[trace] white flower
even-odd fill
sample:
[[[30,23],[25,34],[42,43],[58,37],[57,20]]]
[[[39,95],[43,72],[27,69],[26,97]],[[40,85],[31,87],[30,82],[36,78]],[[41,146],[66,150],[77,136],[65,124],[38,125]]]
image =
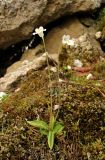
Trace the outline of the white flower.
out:
[[[72,64],[76,67],[82,67],[83,65],[83,64],[79,59],[75,59],[77,60],[74,60],[74,64]]]
[[[38,34],[39,36],[39,37],[43,38],[44,36],[44,31],[46,31],[46,29],[45,29],[41,26],[38,28],[36,28],[34,33],[32,34],[34,35]]]
[[[68,45],[74,47],[72,46],[76,46],[75,45],[74,39],[73,41],[72,39],[68,41],[67,44]]]
[[[93,78],[93,75],[90,73],[89,73],[86,78],[88,80]]]
[[[70,39],[70,35],[64,35],[62,38],[62,44],[65,45],[71,46],[75,46],[75,42],[74,39]]]
[[[98,32],[97,31],[95,35],[96,39],[100,39],[102,35],[102,33],[103,32],[99,31]]]
[[[4,92],[0,92],[0,101],[6,96],[8,95]]]
[[[67,44],[70,39],[70,35],[63,35],[62,40],[62,44],[65,44],[63,45]]]

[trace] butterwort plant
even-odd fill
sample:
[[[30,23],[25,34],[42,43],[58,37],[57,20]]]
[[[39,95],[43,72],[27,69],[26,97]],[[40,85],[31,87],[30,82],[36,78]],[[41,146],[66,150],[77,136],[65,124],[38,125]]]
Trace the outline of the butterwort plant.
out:
[[[55,136],[58,134],[58,135],[62,134],[62,131],[64,127],[65,126],[61,125],[63,124],[57,121],[56,120],[53,114],[50,116],[50,119],[49,124],[42,120],[37,119],[39,120],[27,121],[28,124],[34,127],[36,127],[40,129],[40,133],[43,135],[47,136],[48,141],[48,145],[50,149],[53,149]]]
[[[49,148],[52,149],[53,149],[55,136],[58,134],[62,134],[62,132],[64,128],[63,124],[62,123],[57,121],[57,119],[58,111],[55,117],[53,112],[52,105],[52,88],[50,87],[50,113],[49,123],[48,123],[44,121],[39,119],[31,121],[27,121],[28,124],[34,127],[36,127],[40,129],[40,133],[46,136],[47,136],[48,144]],[[47,63],[48,69],[49,83],[51,82],[51,78],[50,69],[49,60],[48,51],[47,53],[45,44],[44,35],[44,31],[46,31],[46,29],[45,29],[41,26],[38,28],[36,28],[34,33],[32,34],[34,35],[38,34],[41,38],[43,42],[45,53],[44,53],[46,56]]]

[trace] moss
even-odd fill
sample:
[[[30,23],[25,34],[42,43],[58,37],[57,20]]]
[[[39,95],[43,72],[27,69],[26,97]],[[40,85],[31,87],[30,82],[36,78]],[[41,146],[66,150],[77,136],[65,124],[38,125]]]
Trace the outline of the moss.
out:
[[[105,7],[103,8],[102,8],[100,12],[97,20],[97,24],[98,30],[103,30],[103,27],[105,27]]]
[[[101,37],[99,40],[103,51],[105,52],[105,5],[100,11],[99,15],[96,22],[97,30],[97,31],[101,31],[102,32]]]
[[[26,119],[31,120],[35,119],[39,117],[47,122],[49,121],[49,111],[48,107],[50,104],[49,88],[47,71],[31,71],[24,80],[21,84],[20,89],[17,93],[13,93],[1,106],[3,114],[0,118],[0,129],[1,127],[0,136],[0,148],[1,146],[0,154],[0,158],[4,160],[10,159],[21,160],[29,159],[30,160],[43,159],[47,160],[52,159],[66,160],[70,159],[87,160],[87,156],[90,152],[91,159],[100,160],[104,160],[105,154],[105,117],[105,99],[99,91],[95,86],[93,81],[85,81],[81,78],[72,78],[72,77],[63,83],[60,84],[60,97],[61,109],[59,113],[58,120],[63,122],[65,127],[63,135],[56,137],[55,142],[54,149],[51,151],[49,150],[46,137],[42,136],[37,129],[30,126],[26,123]],[[53,105],[58,104],[57,94],[55,93],[57,89],[56,87],[58,84],[56,81],[57,76],[52,74],[53,81],[52,85],[53,93]],[[100,89],[103,91],[105,88],[103,85]]]
[[[100,79],[101,80],[105,79],[105,60],[101,61],[98,62],[98,64],[97,62],[93,68],[93,73],[96,78],[96,79]]]
[[[105,116],[104,110],[105,111],[104,103],[105,103],[103,99],[103,102],[102,102],[99,94],[95,88],[92,89],[91,86],[85,87],[78,85],[78,87],[70,88],[71,92],[70,97],[67,97],[67,99],[63,104],[63,108],[61,113],[64,115],[62,117],[68,132],[67,133],[70,140],[71,140],[75,139],[78,143],[82,144],[82,152],[84,156],[83,160],[84,159],[87,159],[87,153],[90,153],[93,160],[94,159],[98,159],[99,155],[99,152],[103,154],[103,158],[105,155],[104,153],[105,149],[105,135],[104,137],[105,131],[103,131],[101,126],[104,126],[105,124],[105,119],[103,118],[101,118]],[[101,139],[99,147],[99,151],[97,151],[97,144],[91,147],[96,141],[97,139]],[[84,148],[86,147],[87,149],[84,154]],[[73,101],[75,98],[75,102]],[[101,147],[102,145],[102,149]]]

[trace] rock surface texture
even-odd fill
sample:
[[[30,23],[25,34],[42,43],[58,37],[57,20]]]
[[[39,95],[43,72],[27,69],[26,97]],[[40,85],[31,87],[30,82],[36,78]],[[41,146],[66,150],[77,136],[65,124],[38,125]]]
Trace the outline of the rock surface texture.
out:
[[[69,14],[71,14],[82,11],[87,11],[92,10],[101,6],[102,0],[56,0],[10,0],[0,0],[0,48],[5,48],[11,45],[27,38],[31,36],[31,34],[35,27],[39,26],[40,25],[45,25],[54,20],[62,16]]]
[[[25,52],[20,61],[19,61],[15,63],[7,69],[7,72],[5,76],[1,78],[0,79],[0,91],[4,91],[8,89],[20,79],[25,76],[28,72],[28,71],[33,70],[31,69],[37,70],[41,68],[46,65],[46,55],[44,54],[41,56],[36,56],[35,58],[35,53],[37,53],[37,47],[36,49],[30,50],[26,52]]]

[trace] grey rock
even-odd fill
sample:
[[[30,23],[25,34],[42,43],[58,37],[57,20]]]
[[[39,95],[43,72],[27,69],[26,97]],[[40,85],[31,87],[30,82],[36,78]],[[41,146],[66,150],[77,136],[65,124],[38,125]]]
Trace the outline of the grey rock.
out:
[[[4,0],[0,1],[0,21],[0,48],[5,47],[7,47],[12,44],[20,41],[24,39],[28,38],[34,28],[34,25],[38,23],[37,22],[42,13],[46,6],[47,2],[47,0]]]
[[[32,35],[32,31],[35,30],[33,29],[40,25],[45,25],[52,21],[53,21],[58,18],[68,14],[70,15],[77,12],[84,11],[89,11],[101,6],[102,0],[56,0],[0,0],[0,48],[5,48],[11,45],[28,38]]]
[[[0,79],[0,91],[5,91],[10,89],[11,87],[12,89],[12,85],[17,82],[17,81],[22,79],[28,72],[28,71],[33,70],[31,69],[38,70],[40,68],[42,68],[45,64],[46,66],[46,57],[47,56],[43,55],[39,57],[36,57],[32,55],[31,55],[33,58],[33,60],[29,60],[25,59],[21,61],[19,61],[15,63],[10,67],[9,67],[5,76],[1,78]]]

